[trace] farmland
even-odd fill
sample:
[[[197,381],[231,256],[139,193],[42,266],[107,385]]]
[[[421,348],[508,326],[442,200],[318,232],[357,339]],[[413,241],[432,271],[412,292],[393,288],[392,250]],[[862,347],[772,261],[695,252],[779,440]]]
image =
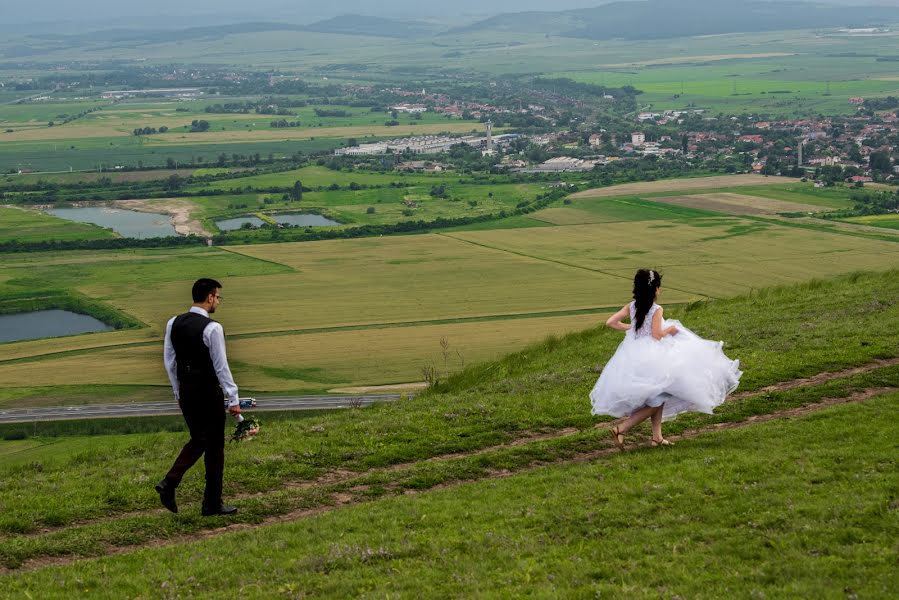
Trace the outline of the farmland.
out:
[[[15,169],[54,171],[111,168],[117,164],[162,166],[170,158],[182,164],[200,159],[212,163],[219,154],[254,153],[289,155],[297,151],[310,152],[338,147],[351,138],[397,137],[447,132],[466,133],[481,129],[477,122],[454,120],[430,112],[416,119],[401,115],[393,127],[384,124],[391,119],[391,114],[353,107],[328,105],[326,114],[347,114],[345,117],[319,116],[314,112],[320,107],[308,106],[293,108],[287,116],[259,114],[219,114],[205,112],[211,101],[130,101],[98,100],[90,102],[54,96],[45,101],[0,106],[0,172]],[[133,134],[135,129],[165,127],[167,132],[138,136]],[[207,131],[194,131],[191,124],[199,119],[209,123]],[[269,123],[280,119],[290,121],[295,126],[272,128]],[[218,102],[244,100],[239,98],[220,98]]]
[[[223,280],[227,302],[218,316],[228,332],[236,376],[246,390],[256,392],[308,391],[420,380],[422,367],[434,364],[451,371],[552,334],[589,326],[627,301],[630,281],[634,268],[650,265],[665,273],[664,302],[674,304],[743,294],[763,287],[837,275],[860,269],[881,269],[899,266],[894,240],[868,238],[852,230],[831,230],[808,224],[739,216],[770,204],[771,213],[793,205],[796,198],[812,199],[802,205],[824,209],[839,202],[838,194],[799,183],[759,185],[763,178],[739,178],[642,183],[643,195],[630,183],[602,193],[584,193],[532,214],[524,227],[505,228],[501,220],[478,230],[449,230],[440,234],[196,249],[71,252],[9,257],[0,268],[0,294],[52,286],[71,289],[128,314],[148,328],[0,346],[0,385],[18,387],[37,404],[57,395],[52,386],[96,386],[98,399],[129,397],[121,385],[130,385],[135,398],[166,396],[165,381],[158,359],[158,341],[164,321],[185,303],[190,280],[205,273]],[[40,372],[43,389],[23,389]],[[309,169],[301,174],[310,181],[325,173]],[[440,349],[441,338],[450,343],[449,355]],[[119,387],[103,388],[112,374]],[[740,191],[714,193],[711,188]]]

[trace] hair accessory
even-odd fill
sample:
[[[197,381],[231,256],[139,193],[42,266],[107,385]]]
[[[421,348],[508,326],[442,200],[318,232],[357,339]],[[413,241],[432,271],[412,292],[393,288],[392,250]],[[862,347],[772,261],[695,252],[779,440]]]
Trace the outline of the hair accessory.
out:
[[[655,277],[655,274],[653,270],[649,270],[649,279],[648,281],[650,285],[652,285],[654,281]]]

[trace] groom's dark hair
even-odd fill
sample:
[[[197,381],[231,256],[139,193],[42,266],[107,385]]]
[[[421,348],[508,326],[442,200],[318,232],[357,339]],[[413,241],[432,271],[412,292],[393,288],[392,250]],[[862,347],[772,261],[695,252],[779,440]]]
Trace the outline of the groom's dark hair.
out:
[[[194,283],[192,289],[192,298],[195,303],[201,303],[205,301],[209,294],[223,287],[217,280],[206,278],[201,278]]]

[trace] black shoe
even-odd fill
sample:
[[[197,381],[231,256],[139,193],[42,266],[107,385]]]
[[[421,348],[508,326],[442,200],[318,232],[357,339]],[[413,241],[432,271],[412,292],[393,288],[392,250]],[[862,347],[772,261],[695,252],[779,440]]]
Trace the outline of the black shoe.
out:
[[[203,506],[201,512],[202,516],[230,515],[236,513],[238,510],[238,508],[234,506],[219,504],[218,507],[210,508]]]
[[[160,483],[155,486],[155,490],[159,493],[161,504],[167,509],[173,513],[177,513],[178,509],[175,497],[175,487],[168,479],[163,479]]]

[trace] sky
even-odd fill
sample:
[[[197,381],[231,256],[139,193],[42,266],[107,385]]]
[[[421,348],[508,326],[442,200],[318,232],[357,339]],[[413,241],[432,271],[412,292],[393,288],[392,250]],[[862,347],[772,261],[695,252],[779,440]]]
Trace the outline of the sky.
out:
[[[455,0],[332,0],[326,3],[319,0],[255,0],[251,3],[235,0],[32,0],[26,1],[2,0],[3,7],[0,11],[0,24],[53,23],[66,24],[87,31],[113,27],[183,28],[197,26],[250,21],[283,21],[298,24],[306,24],[343,14],[359,14],[416,19],[430,17],[464,19],[472,20],[505,12],[519,12],[533,10],[556,11],[597,6],[613,0]],[[815,0],[838,4],[882,4],[899,5],[899,0]]]

